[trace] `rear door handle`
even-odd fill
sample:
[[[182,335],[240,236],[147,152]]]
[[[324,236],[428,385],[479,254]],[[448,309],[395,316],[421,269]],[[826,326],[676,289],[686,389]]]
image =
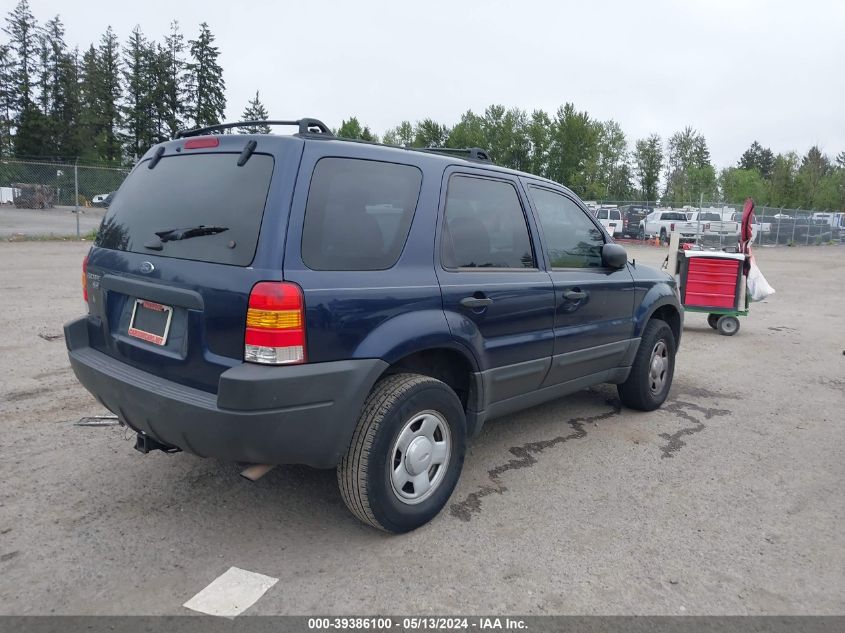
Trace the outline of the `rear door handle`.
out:
[[[570,290],[563,293],[563,297],[568,301],[577,301],[585,299],[587,297],[587,293],[583,291]]]
[[[486,297],[481,297],[469,296],[471,297],[466,297],[460,300],[460,304],[464,307],[476,309],[488,306],[493,303],[493,299]]]

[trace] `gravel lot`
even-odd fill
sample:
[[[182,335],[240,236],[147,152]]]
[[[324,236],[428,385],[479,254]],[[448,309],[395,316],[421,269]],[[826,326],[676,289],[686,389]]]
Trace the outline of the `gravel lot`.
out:
[[[721,337],[707,326],[704,315],[688,314],[670,402],[651,415],[618,409],[613,388],[600,387],[490,423],[471,446],[460,482],[446,510],[428,526],[405,536],[389,536],[361,525],[344,509],[332,472],[280,466],[255,484],[238,477],[238,466],[186,455],[140,454],[132,450],[132,437],[117,427],[85,428],[72,425],[80,416],[104,412],[74,380],[60,335],[63,322],[82,313],[79,264],[88,246],[77,242],[0,243],[0,420],[0,614],[188,614],[182,604],[232,566],[280,579],[247,614],[564,614],[845,614],[845,328],[845,248],[759,249],[758,262],[778,294],[753,308],[737,337]],[[639,262],[660,263],[664,249],[630,248]]]
[[[59,207],[43,210],[17,209],[10,205],[0,205],[0,238],[9,238],[17,236],[76,236],[76,215],[73,207]],[[83,236],[99,226],[106,210],[97,208],[82,208],[79,218],[80,232]]]

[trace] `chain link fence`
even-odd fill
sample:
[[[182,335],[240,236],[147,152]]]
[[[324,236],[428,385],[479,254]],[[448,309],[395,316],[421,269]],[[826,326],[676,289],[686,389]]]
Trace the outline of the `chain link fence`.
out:
[[[0,161],[0,236],[29,235],[83,235],[96,228],[110,201],[109,194],[117,190],[129,172],[129,168],[80,162],[4,159]],[[794,209],[758,205],[755,212],[754,243],[759,246],[785,245],[790,246],[842,243],[845,238],[845,211]],[[718,214],[726,231],[697,231],[695,241],[711,246],[730,246],[736,244],[743,204],[728,204],[720,202],[683,205],[663,205],[655,201],[599,201],[588,201],[588,206],[610,222],[617,218],[624,224],[623,236],[635,239],[645,237],[638,230],[641,219],[656,210],[682,212],[691,216],[699,210],[708,217]]]
[[[75,235],[79,237],[99,225],[99,220],[109,203],[109,194],[117,190],[130,171],[126,168],[78,162],[33,161],[3,158],[0,162],[0,235],[7,237],[18,235]]]
[[[845,243],[845,210],[794,209],[755,204],[755,222],[753,226],[753,243],[758,246],[801,246]],[[696,211],[709,218],[720,217],[716,222],[702,221],[702,225],[709,224],[708,232],[698,226],[695,232],[695,241],[708,246],[731,246],[737,243],[743,205],[719,202],[683,205],[663,205],[654,201],[588,201],[588,206],[600,217],[618,217],[625,227],[625,236],[637,239],[648,237],[638,230],[641,219],[655,211],[667,211],[682,212],[695,222]]]

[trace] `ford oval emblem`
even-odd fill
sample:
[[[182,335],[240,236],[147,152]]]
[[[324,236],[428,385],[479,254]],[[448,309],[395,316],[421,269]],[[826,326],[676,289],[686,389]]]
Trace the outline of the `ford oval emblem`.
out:
[[[152,273],[155,269],[154,265],[148,261],[143,261],[139,267],[139,271],[143,274],[148,274]]]

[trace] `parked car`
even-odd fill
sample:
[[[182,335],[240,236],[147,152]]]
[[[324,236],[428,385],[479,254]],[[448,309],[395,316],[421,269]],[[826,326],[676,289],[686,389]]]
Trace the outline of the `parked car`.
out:
[[[599,208],[593,213],[611,237],[622,237],[623,225],[621,212],[616,208]]]
[[[662,242],[668,242],[669,234],[673,231],[681,224],[687,222],[687,218],[685,213],[681,211],[661,210],[655,210],[639,222],[639,235],[640,239],[645,239],[648,237],[658,236]]]
[[[92,206],[102,208],[107,208],[109,207],[114,194],[114,191],[106,194],[101,194],[95,195],[92,199]]]
[[[627,205],[619,208],[622,216],[622,237],[639,237],[639,224],[645,217],[654,211],[654,207],[635,205]]]
[[[555,182],[493,165],[482,150],[446,153],[335,139],[323,123],[306,118],[293,136],[214,134],[239,124],[216,125],[152,147],[122,184],[83,263],[83,292],[88,314],[64,326],[70,362],[80,382],[137,435],[137,450],[187,451],[202,456],[258,464],[302,464],[336,470],[342,497],[353,514],[365,523],[392,532],[410,531],[432,519],[446,503],[461,473],[467,441],[485,422],[599,383],[616,383],[621,401],[634,409],[653,410],[663,403],[671,385],[683,319],[674,279],[663,271],[629,263],[624,248],[612,242],[575,194]]]

